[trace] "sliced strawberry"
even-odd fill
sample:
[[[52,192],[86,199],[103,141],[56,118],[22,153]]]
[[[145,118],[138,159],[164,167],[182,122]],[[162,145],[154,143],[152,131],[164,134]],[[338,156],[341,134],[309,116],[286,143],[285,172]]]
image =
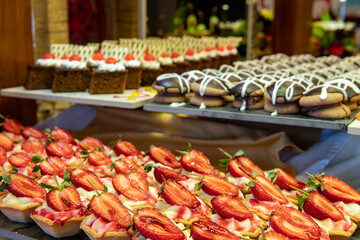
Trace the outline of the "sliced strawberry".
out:
[[[4,163],[7,161],[7,157],[6,152],[7,152],[5,148],[1,146],[0,147],[0,165],[6,164]]]
[[[68,169],[70,172],[71,168],[60,158],[58,157],[48,157],[46,161],[41,162],[39,166],[41,171],[44,175],[53,175],[53,173],[54,171],[57,176],[63,177],[65,169]]]
[[[355,203],[360,204],[360,194],[350,186],[336,177],[328,176],[324,176],[322,179],[322,183],[323,183],[325,188],[322,192],[320,188],[320,193],[322,194],[328,199],[332,202],[343,201],[341,202],[348,203]]]
[[[226,179],[210,175],[205,175],[202,181],[203,183],[202,190],[206,193],[210,195],[215,196],[225,194],[231,196],[239,196],[239,190],[237,186],[227,180]]]
[[[46,197],[46,191],[42,186],[41,188],[40,184],[33,180],[21,174],[10,174],[11,182],[11,183],[7,185],[7,190],[16,196],[19,197],[40,198],[45,199]]]
[[[149,198],[148,185],[146,190],[142,188],[146,188],[142,184],[147,184],[146,179],[143,179],[141,174],[136,174],[138,175],[140,180],[138,181],[145,181],[145,183],[138,183],[136,178],[121,174],[117,174],[117,175],[113,177],[112,181],[114,188],[117,192],[118,194],[123,195],[127,198],[134,201],[144,201]],[[129,175],[133,175],[137,173],[132,173]]]
[[[88,191],[92,191],[95,189],[90,185],[92,184],[97,190],[102,191],[104,190],[104,186],[100,180],[92,171],[83,169],[75,169],[71,174],[71,182],[73,183],[76,188],[81,187],[86,190]],[[90,181],[91,183],[91,184],[89,183]]]
[[[72,144],[75,144],[75,141],[73,136],[66,130],[62,128],[59,128],[52,130],[50,133],[51,136],[54,141],[60,141]]]
[[[121,160],[116,161],[115,164],[115,169],[116,173],[120,174],[128,174],[133,171],[136,171],[145,175],[146,175],[145,171],[133,160],[126,157],[123,157],[119,159]]]
[[[212,175],[214,172],[214,170],[210,163],[209,159],[201,152],[196,150],[192,150],[187,154],[182,155],[181,160],[180,162],[182,167],[187,171],[191,172],[193,171],[198,173]]]
[[[6,151],[11,151],[13,149],[14,145],[13,141],[6,135],[4,133],[0,133],[0,146],[4,147]]]
[[[278,233],[274,231],[268,231],[270,232],[266,232],[265,235],[265,239],[268,240],[289,240],[289,238],[285,236],[280,233]],[[261,235],[259,239],[262,239]]]
[[[140,189],[144,192],[149,193],[149,184],[146,179],[148,177],[138,172],[133,172],[127,175],[132,185]]]
[[[8,132],[16,134],[20,134],[23,127],[22,123],[17,120],[13,119],[6,119],[3,123],[3,129]]]
[[[120,204],[120,200],[114,195],[110,193],[103,193],[99,196],[95,196],[90,202],[90,207],[93,213],[96,217],[102,218],[109,222],[114,222],[119,226],[124,228],[124,229],[128,227],[130,225],[131,221],[131,216],[127,209]]]
[[[111,159],[102,152],[96,151],[92,152],[91,151],[88,155],[88,161],[91,165],[98,166],[109,166],[113,163]]]
[[[27,153],[31,155],[35,153],[34,152],[41,154],[45,153],[45,148],[41,142],[40,140],[35,139],[33,140],[27,140],[22,143],[22,149]]]
[[[237,177],[242,177],[244,171],[248,176],[252,177],[255,170],[257,171],[257,176],[260,176],[265,177],[265,174],[260,167],[259,167],[248,158],[244,157],[236,157],[232,159],[231,164],[229,162],[229,168],[228,168],[231,175]]]
[[[28,166],[33,166],[35,165],[32,161],[29,155],[25,153],[19,152],[12,154],[8,157],[8,159],[12,166],[13,166],[17,168],[22,168]]]
[[[68,159],[74,156],[74,151],[72,147],[72,146],[67,143],[63,142],[52,142],[46,146],[46,151],[49,156],[52,156],[63,157]]]
[[[31,138],[30,137],[38,139],[45,139],[46,137],[45,133],[42,131],[36,128],[30,126],[26,126],[22,129],[21,134],[25,139]]]
[[[230,232],[225,228],[224,228],[213,222],[210,219],[206,218],[202,218],[204,219],[200,219],[197,221],[192,223],[191,231],[191,235],[194,240],[239,240],[239,237],[234,234]]]
[[[165,167],[157,166],[158,167],[154,167],[154,176],[156,180],[160,183],[161,183],[165,180],[170,180],[170,179],[174,180],[185,181],[189,178],[184,175],[180,174],[170,169]]]
[[[160,213],[158,210],[150,208],[144,208],[139,210],[137,215],[133,219],[136,229],[144,236],[149,239],[166,240],[170,239],[175,240],[186,240],[184,233],[168,218]]]
[[[195,209],[200,206],[200,203],[196,197],[188,190],[183,186],[175,181],[171,180],[165,183],[164,183],[161,195],[168,204],[174,205],[183,206],[187,207],[191,209]]]
[[[281,204],[286,204],[290,202],[287,199],[277,187],[270,181],[266,178],[261,176],[257,176],[253,183],[255,184],[252,188],[251,186],[251,192],[256,199],[264,201],[276,201],[280,203]]]
[[[80,143],[80,147],[84,150],[88,150],[93,151],[99,148],[102,149],[104,148],[104,146],[102,142],[98,139],[93,137],[85,137]]]
[[[299,189],[304,189],[306,186],[306,184],[296,179],[292,176],[283,170],[282,169],[278,169],[277,176],[275,183],[282,189],[286,189],[284,190],[290,191],[295,190],[289,186],[291,186],[295,187]]]
[[[76,189],[72,187],[68,186],[61,189],[63,190],[53,189],[47,193],[46,200],[48,206],[56,211],[68,211],[76,209],[80,207],[81,203],[80,196]]]
[[[233,218],[239,221],[242,221],[246,219],[252,219],[253,217],[253,213],[242,203],[242,199],[234,197],[232,197],[228,195],[219,195],[212,199],[211,202],[213,208],[216,213],[223,218]]]
[[[118,141],[115,143],[114,150],[118,156],[122,154],[126,156],[138,156],[138,157],[142,156],[141,152],[131,143],[127,141]]]
[[[336,222],[342,220],[344,220],[344,216],[340,210],[332,203],[321,194],[315,191],[311,191],[309,195],[306,199],[304,203],[303,208],[304,212],[317,219],[322,220],[329,218],[334,221]]]
[[[316,223],[310,216],[294,208],[290,207],[281,206],[275,210],[270,220],[270,225],[275,231],[284,235],[291,239],[296,239],[313,240],[320,239],[320,234],[321,234],[319,226]]]
[[[156,162],[160,163],[166,166],[177,169],[177,168],[181,168],[181,164],[177,161],[176,156],[169,151],[168,149],[161,147],[154,146],[149,149],[149,154],[150,158]]]

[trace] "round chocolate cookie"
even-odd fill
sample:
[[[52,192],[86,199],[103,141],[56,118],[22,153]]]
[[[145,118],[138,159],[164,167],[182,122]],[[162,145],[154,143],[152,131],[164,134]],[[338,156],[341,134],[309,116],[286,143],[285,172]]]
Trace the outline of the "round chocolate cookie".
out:
[[[198,79],[198,78],[203,77],[206,75],[205,73],[199,70],[191,70],[186,72],[185,72],[181,74],[182,77],[186,79],[189,83],[191,83]]]
[[[300,108],[297,102],[285,103],[278,103],[274,105],[271,102],[267,101],[266,102],[264,106],[264,110],[268,112],[275,113],[274,115],[279,114],[295,114],[300,112]]]
[[[231,82],[226,80],[222,80],[216,77],[211,76],[207,76],[198,79],[191,84],[191,90],[195,92],[197,94],[201,96],[223,96],[227,94],[232,86]]]
[[[221,97],[203,96],[201,96],[196,94],[190,98],[190,103],[197,106],[202,107],[219,107],[225,104],[225,100]]]
[[[245,109],[254,110],[259,109],[263,109],[265,104],[265,99],[262,97],[253,97],[245,100],[237,99],[233,101],[233,107],[240,109],[238,110],[244,110],[243,105],[245,102]]]
[[[266,87],[264,94],[265,98],[273,104],[273,105],[279,103],[287,103],[296,102],[302,95],[302,94],[306,89],[306,87],[300,83],[291,79],[292,78],[286,78],[272,83]]]
[[[324,84],[326,85],[322,85],[314,87],[310,89],[303,93],[303,95],[300,99],[298,104],[302,107],[313,107],[327,105],[336,104],[341,102],[345,99],[343,91],[336,87],[329,85]]]
[[[187,101],[186,97],[182,94],[176,94],[164,93],[160,95],[159,94],[155,96],[153,100],[157,103],[161,103],[170,104],[175,102],[176,103],[185,102]]]
[[[339,105],[332,106],[307,109],[306,110],[306,114],[313,117],[317,118],[328,119],[341,119],[349,117],[351,113],[351,111],[346,105],[342,104],[337,104]]]

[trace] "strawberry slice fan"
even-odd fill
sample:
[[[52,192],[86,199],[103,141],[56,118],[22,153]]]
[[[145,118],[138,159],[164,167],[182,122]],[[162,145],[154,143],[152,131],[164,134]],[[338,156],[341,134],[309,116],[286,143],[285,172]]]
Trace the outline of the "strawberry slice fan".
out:
[[[3,119],[3,130],[0,134],[0,159],[2,175],[0,179],[0,209],[12,222],[35,222],[46,234],[59,238],[73,236],[82,230],[92,239],[129,239],[138,240],[145,239],[158,240],[173,239],[178,240],[247,239],[288,240],[292,239],[311,240],[346,240],[352,235],[360,222],[360,194],[346,183],[334,177],[322,174],[315,176],[309,174],[309,181],[304,184],[280,168],[264,171],[252,161],[240,149],[233,156],[220,149],[227,157],[219,160],[219,164],[226,172],[221,172],[214,168],[206,154],[195,149],[189,144],[188,150],[174,152],[161,146],[149,145],[148,154],[141,151],[131,142],[121,139],[107,145],[95,137],[88,136],[81,140],[75,139],[66,129],[58,128],[43,131],[0,115]]]

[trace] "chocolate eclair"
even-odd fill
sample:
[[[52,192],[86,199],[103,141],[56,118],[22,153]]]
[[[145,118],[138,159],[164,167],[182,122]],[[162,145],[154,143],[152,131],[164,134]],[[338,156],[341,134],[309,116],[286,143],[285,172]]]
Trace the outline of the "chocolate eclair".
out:
[[[158,92],[158,93],[154,98],[154,102],[161,103],[166,103],[168,104],[176,102],[175,103],[185,102],[186,100],[185,94],[189,92],[190,90],[190,86],[189,82],[179,75],[175,73],[167,73],[161,75],[157,77],[155,82],[153,83],[152,88]]]

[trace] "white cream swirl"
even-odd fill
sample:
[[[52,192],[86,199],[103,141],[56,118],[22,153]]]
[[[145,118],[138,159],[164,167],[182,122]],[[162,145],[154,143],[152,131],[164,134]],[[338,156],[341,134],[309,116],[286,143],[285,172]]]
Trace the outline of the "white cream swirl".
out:
[[[98,67],[100,64],[106,62],[103,60],[97,60],[91,59],[88,61],[88,65],[92,67]]]
[[[160,63],[156,61],[143,61],[142,63],[144,68],[153,69],[160,69]]]
[[[185,59],[191,61],[196,61],[200,60],[200,59],[199,55],[195,54],[193,55],[185,55]]]
[[[173,58],[173,62],[176,63],[181,63],[185,61],[185,60],[184,56],[178,56],[177,58]]]
[[[136,60],[131,60],[127,61],[125,60],[121,62],[123,63],[123,65],[128,68],[128,67],[132,67],[135,68],[140,67],[141,63],[140,61]]]
[[[37,59],[35,65],[37,66],[52,67],[56,66],[57,62],[57,60],[55,59]]]
[[[167,57],[163,58],[164,57],[161,57],[158,59],[161,65],[170,65],[174,62],[173,61],[171,58]]]
[[[69,69],[86,69],[86,67],[87,67],[85,62],[79,61],[64,61],[61,65],[62,68]]]
[[[98,67],[98,71],[101,72],[120,72],[125,71],[125,66],[121,63],[119,62],[115,64],[111,64],[101,63]]]

